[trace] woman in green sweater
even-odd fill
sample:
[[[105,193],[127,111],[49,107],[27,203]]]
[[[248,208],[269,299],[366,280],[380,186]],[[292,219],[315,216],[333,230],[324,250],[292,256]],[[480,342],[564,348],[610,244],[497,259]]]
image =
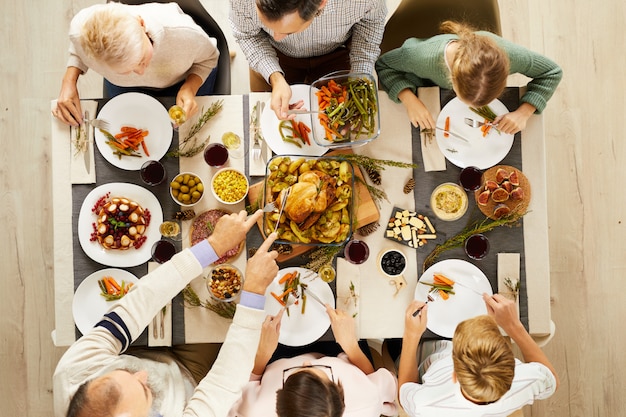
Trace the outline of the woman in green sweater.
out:
[[[468,26],[448,20],[441,25],[442,34],[426,39],[409,38],[401,47],[383,54],[375,63],[380,84],[392,100],[403,103],[413,126],[433,129],[436,123],[426,108],[416,95],[418,87],[436,85],[443,88],[453,89],[460,100],[470,106],[477,107],[486,105],[502,94],[509,74],[519,73],[531,78],[526,92],[521,99],[522,104],[514,111],[498,117],[495,121],[502,132],[512,134],[524,129],[528,118],[534,113],[541,113],[562,78],[562,69],[551,60],[489,32],[476,32]]]

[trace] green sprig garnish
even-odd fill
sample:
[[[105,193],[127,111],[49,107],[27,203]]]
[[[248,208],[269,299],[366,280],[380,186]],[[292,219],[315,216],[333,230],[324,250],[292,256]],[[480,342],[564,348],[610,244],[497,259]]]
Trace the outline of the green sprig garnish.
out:
[[[197,135],[207,122],[221,110],[223,106],[223,100],[217,100],[211,104],[211,106],[205,111],[202,109],[200,118],[196,122],[190,129],[186,137],[179,141],[179,145],[177,149],[168,153],[168,156],[181,157],[191,157],[196,155],[204,149],[210,140],[210,135],[204,141],[198,142]]]
[[[506,216],[495,220],[487,217],[481,221],[474,222],[465,227],[461,232],[445,241],[444,243],[437,245],[424,261],[423,266],[423,271],[424,271],[434,264],[440,255],[447,250],[463,246],[465,240],[474,234],[483,234],[501,226],[506,226],[511,227],[515,226],[526,213],[516,212],[515,211]]]

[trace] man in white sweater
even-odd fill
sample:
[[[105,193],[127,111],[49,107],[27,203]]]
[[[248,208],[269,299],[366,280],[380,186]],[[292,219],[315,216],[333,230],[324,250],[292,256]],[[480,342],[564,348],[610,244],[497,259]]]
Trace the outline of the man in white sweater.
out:
[[[226,416],[231,406],[240,396],[252,369],[265,313],[263,308],[265,289],[279,271],[276,262],[277,252],[268,250],[277,236],[272,233],[253,257],[248,260],[243,290],[234,318],[218,356],[210,371],[197,386],[189,371],[170,355],[164,353],[140,356],[123,354],[163,306],[177,294],[193,279],[201,274],[203,269],[244,239],[246,234],[262,214],[261,210],[248,217],[245,210],[222,217],[216,225],[213,234],[206,240],[177,254],[169,261],[142,278],[124,298],[89,332],[73,344],[59,361],[53,377],[55,417],[109,415],[133,417],[174,416]]]

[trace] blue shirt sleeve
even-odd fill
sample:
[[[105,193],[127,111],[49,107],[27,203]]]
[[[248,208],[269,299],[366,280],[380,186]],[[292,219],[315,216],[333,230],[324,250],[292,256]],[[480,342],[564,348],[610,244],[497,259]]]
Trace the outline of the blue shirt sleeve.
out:
[[[191,251],[203,268],[207,267],[214,262],[219,258],[215,251],[209,243],[207,239],[204,240],[190,248]]]

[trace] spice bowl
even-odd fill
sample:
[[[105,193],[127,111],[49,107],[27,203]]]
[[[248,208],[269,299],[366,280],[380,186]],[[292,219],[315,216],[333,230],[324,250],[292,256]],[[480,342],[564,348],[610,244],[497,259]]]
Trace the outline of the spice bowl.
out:
[[[239,203],[245,198],[249,190],[249,182],[245,175],[240,170],[228,167],[218,170],[213,176],[211,182],[211,190],[215,198],[220,202],[224,204],[231,205]]]
[[[206,279],[207,289],[212,299],[222,302],[231,302],[236,301],[243,287],[244,278],[242,273],[236,266],[229,264],[220,264],[213,267]]]
[[[397,249],[387,249],[380,252],[377,263],[379,268],[383,275],[389,278],[395,278],[402,275],[405,271],[407,267],[407,259],[405,255]]]
[[[373,76],[366,73],[353,73],[346,71],[338,71],[327,75],[313,82],[310,89],[311,124],[313,139],[318,145],[328,148],[343,148],[361,146],[375,139],[380,133],[380,117],[377,85]]]

